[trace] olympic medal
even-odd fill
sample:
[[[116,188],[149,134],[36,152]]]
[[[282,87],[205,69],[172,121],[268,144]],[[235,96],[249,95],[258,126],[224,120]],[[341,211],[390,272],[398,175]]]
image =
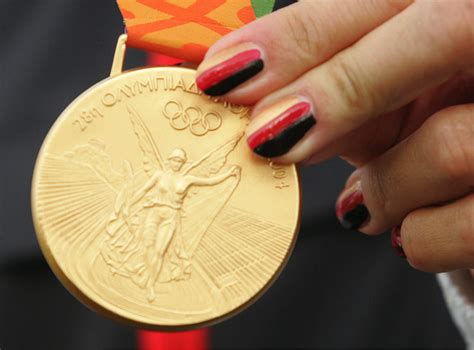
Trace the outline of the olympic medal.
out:
[[[126,323],[146,328],[166,330],[186,329],[211,324],[235,314],[257,299],[278,276],[292,251],[299,222],[300,191],[296,167],[277,165],[253,155],[246,144],[244,134],[248,119],[248,109],[206,97],[195,87],[195,70],[173,67],[130,70],[104,80],[81,95],[63,112],[48,134],[37,159],[32,188],[32,208],[37,235],[43,252],[56,275],[77,298],[94,310]]]

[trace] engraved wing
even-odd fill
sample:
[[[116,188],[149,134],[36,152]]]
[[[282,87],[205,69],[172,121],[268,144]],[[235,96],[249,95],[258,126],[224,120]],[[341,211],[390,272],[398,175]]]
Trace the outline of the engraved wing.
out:
[[[127,172],[126,180],[117,195],[113,212],[110,215],[106,225],[107,237],[102,243],[100,252],[104,260],[114,274],[118,274],[130,278],[135,277],[143,272],[143,229],[146,212],[143,208],[144,198],[134,202],[134,196],[157,170],[164,170],[164,162],[149,130],[137,111],[131,106],[127,104],[127,109],[134,132],[137,138],[139,147],[143,154],[143,170],[135,173],[131,170]]]
[[[226,163],[228,155],[233,151],[242,137],[244,133],[240,133],[222,145],[218,147],[214,150],[206,154],[198,160],[189,165],[185,171],[184,169],[184,174],[190,174],[198,176],[209,176],[218,173]]]
[[[240,178],[233,176],[216,185],[203,187],[196,187],[191,189],[183,204],[182,213],[182,226],[181,239],[184,243],[185,251],[192,257],[202,238],[213,221],[225,205],[238,185]],[[227,159],[231,152],[235,149],[244,133],[239,133],[212,151],[206,154],[198,160],[194,162],[185,170],[185,174],[190,174],[197,177],[203,177],[208,178],[218,175],[226,165]]]
[[[155,143],[153,138],[150,132],[135,109],[129,105],[127,105],[127,110],[128,110],[130,119],[136,136],[138,140],[139,146],[143,154],[144,169],[148,176],[151,176],[155,170],[160,169],[160,170],[164,169],[164,163],[158,148]]]

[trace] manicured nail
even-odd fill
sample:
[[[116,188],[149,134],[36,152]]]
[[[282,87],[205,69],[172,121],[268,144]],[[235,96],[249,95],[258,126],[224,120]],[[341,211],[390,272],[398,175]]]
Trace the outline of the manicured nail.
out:
[[[217,53],[204,61],[200,66],[198,70],[196,81],[197,86],[206,94],[212,96],[218,96],[223,95],[255,76],[264,69],[264,64],[261,51],[256,45],[249,43],[244,43]]]
[[[401,232],[401,228],[402,227],[398,226],[394,228],[393,228],[391,232],[391,244],[396,253],[402,258],[406,259],[406,256],[404,252],[402,244],[400,230]]]
[[[281,156],[285,154],[297,144],[303,137],[316,123],[315,119],[312,112],[312,107],[309,102],[299,97],[290,97],[266,108],[254,118],[247,128],[247,142],[251,149],[257,154],[263,157],[269,158]]]
[[[366,223],[371,218],[368,210],[364,203],[364,197],[360,187],[360,181],[357,181],[350,189],[346,190],[347,194],[343,194],[336,205],[336,214],[342,226],[347,229],[358,229]]]

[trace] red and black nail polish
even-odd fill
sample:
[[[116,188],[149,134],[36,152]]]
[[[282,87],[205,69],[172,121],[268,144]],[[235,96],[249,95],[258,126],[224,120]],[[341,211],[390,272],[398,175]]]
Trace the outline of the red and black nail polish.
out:
[[[369,220],[370,216],[369,212],[367,208],[364,204],[364,198],[362,193],[360,190],[356,190],[349,195],[338,202],[336,208],[336,213],[339,220],[342,226],[347,229],[358,229],[365,223]]]
[[[406,259],[406,256],[402,245],[401,236],[401,228],[402,227],[398,226],[394,228],[393,228],[391,232],[391,244],[393,248],[399,257]]]
[[[263,119],[268,119],[268,115],[273,118],[261,125],[261,120],[257,129],[250,132],[247,141],[251,149],[257,154],[263,157],[277,157],[285,154],[317,123],[311,111],[311,103],[299,100],[294,97],[294,104],[289,106],[274,117],[271,110],[278,110],[278,107],[273,108],[271,107],[267,110]],[[249,129],[255,129],[255,127],[249,126]]]
[[[256,49],[251,49],[239,53],[232,57],[206,70],[197,77],[196,82],[198,87],[206,94],[212,96],[218,96],[223,95],[251,78],[263,70],[264,66],[260,50]]]

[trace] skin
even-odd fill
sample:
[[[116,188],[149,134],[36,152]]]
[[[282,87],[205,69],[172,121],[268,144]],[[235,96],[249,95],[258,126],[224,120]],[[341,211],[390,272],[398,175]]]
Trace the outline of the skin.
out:
[[[218,61],[237,45],[251,43],[262,51],[265,67],[262,72],[225,95],[223,99],[233,103],[254,105],[251,123],[258,123],[259,113],[290,95],[302,96],[312,102],[317,123],[289,152],[275,159],[279,162],[315,164],[338,155],[357,168],[349,178],[339,200],[347,196],[354,187],[361,188],[371,219],[359,230],[373,236],[401,224],[401,239],[409,263],[419,270],[437,272],[474,267],[474,77],[472,65],[474,61],[474,1],[411,0],[349,0],[343,1],[303,0],[295,4],[264,17],[224,37],[210,49],[202,66],[207,66],[209,60]]]
[[[135,195],[132,199],[132,203],[135,203],[142,199],[147,193],[150,193],[149,199],[154,202],[152,206],[147,206],[148,210],[148,215],[145,221],[145,231],[144,236],[149,240],[145,242],[146,250],[145,259],[149,274],[149,278],[145,281],[137,281],[142,285],[147,288],[148,293],[147,298],[151,303],[155,298],[155,291],[154,287],[157,281],[161,271],[165,254],[176,231],[178,219],[180,221],[179,212],[183,202],[189,190],[193,186],[210,186],[218,184],[232,176],[239,176],[240,170],[238,167],[234,166],[224,173],[211,177],[199,177],[180,173],[184,164],[184,160],[177,158],[171,158],[168,162],[168,169],[156,171],[153,175]]]

